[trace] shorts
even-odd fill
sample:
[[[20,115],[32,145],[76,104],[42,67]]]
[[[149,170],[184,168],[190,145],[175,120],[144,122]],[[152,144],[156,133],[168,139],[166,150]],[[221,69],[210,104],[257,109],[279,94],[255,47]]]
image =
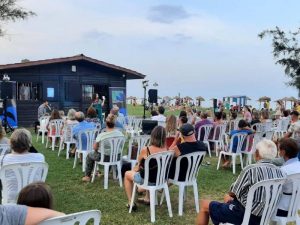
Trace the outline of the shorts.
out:
[[[217,225],[221,223],[242,224],[243,219],[245,210],[243,206],[236,200],[232,200],[234,201],[230,201],[227,203],[222,203],[214,201],[212,201],[209,205],[209,211],[210,217],[213,223],[213,224]],[[249,224],[254,225],[259,225],[260,223],[260,217],[252,215],[251,215]]]
[[[144,178],[142,178],[140,173],[138,172],[134,174],[134,179],[133,179],[135,183],[140,184],[140,185],[144,184]],[[155,183],[153,183],[149,182],[148,185],[151,186],[155,186]]]

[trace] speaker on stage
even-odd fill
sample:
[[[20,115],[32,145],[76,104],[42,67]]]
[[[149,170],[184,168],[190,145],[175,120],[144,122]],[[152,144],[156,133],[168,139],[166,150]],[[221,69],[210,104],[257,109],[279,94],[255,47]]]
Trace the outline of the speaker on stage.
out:
[[[1,82],[1,99],[15,99],[16,88],[16,84],[17,83],[8,81],[5,81]]]
[[[157,103],[157,89],[149,89],[148,94],[148,99],[149,103]]]

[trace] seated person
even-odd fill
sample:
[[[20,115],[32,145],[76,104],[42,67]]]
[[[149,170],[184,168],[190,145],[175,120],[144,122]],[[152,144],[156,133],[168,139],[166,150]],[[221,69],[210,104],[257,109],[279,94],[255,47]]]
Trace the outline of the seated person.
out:
[[[17,129],[12,133],[11,138],[10,140],[11,144],[12,153],[6,154],[3,158],[1,164],[2,165],[6,165],[14,163],[38,162],[45,162],[45,156],[40,153],[30,153],[29,151],[32,146],[32,138],[31,133],[27,130],[23,128],[21,129]]]
[[[138,157],[138,164],[131,170],[125,173],[124,183],[126,195],[128,200],[127,208],[129,208],[132,196],[133,185],[133,181],[139,184],[143,184],[144,180],[144,165],[146,158],[152,154],[158,153],[166,151],[166,131],[164,127],[160,126],[157,126],[152,130],[151,135],[150,143],[149,147],[144,147],[141,151]],[[157,165],[156,160],[152,165],[150,160],[150,165],[149,182],[155,183],[157,174]],[[150,204],[149,194],[146,191],[146,196],[138,200],[146,204]],[[132,209],[135,210],[137,209],[135,202]]]
[[[73,127],[73,136],[76,141],[77,141],[76,145],[78,149],[79,145],[79,139],[78,135],[80,131],[88,130],[93,129],[95,129],[95,125],[94,123],[90,123],[84,120],[85,118],[84,113],[79,111],[75,113],[75,117],[78,122],[78,124]],[[87,146],[87,140],[86,135],[82,135],[82,149],[80,150],[86,150]]]
[[[101,121],[98,117],[96,109],[94,107],[90,106],[87,111],[86,117],[85,120],[86,121],[90,123],[94,123],[95,125],[99,123],[101,123]]]
[[[238,124],[238,130],[234,130],[230,132],[230,136],[234,136],[232,135],[239,133],[244,133],[248,135],[252,134],[255,132],[250,128],[248,127],[248,123],[244,120],[240,120]],[[238,145],[238,138],[236,137],[233,141],[232,151],[235,152],[236,152]],[[230,160],[226,157],[224,157],[224,162],[223,167],[225,167],[229,165],[230,164]],[[246,146],[246,138],[242,149],[243,150],[245,150]]]
[[[124,126],[120,121],[119,122],[117,118],[119,117],[119,107],[115,106],[110,110],[110,114],[114,115],[115,117],[115,128],[117,128],[123,131],[124,130]],[[106,128],[106,124],[105,125],[104,123],[103,128]]]
[[[197,225],[208,225],[209,217],[211,218],[213,224],[217,225],[221,223],[241,224],[244,216],[248,192],[253,185],[261,181],[277,178],[281,178],[285,177],[282,171],[277,167],[269,162],[277,156],[277,150],[276,146],[272,141],[264,139],[258,143],[256,147],[255,158],[257,163],[246,167],[244,169],[240,174],[237,179],[232,185],[229,193],[225,195],[223,203],[214,201],[206,200],[201,201],[200,211],[198,214],[196,222]],[[255,195],[253,201],[253,206],[251,212],[250,220],[249,224],[254,225],[260,224],[261,214],[265,204],[264,195]],[[264,164],[264,167],[260,166]],[[260,176],[256,175],[260,173]]]
[[[208,118],[208,114],[206,112],[202,112],[204,113],[201,113],[201,120],[195,124],[195,137],[198,138],[198,136],[199,128],[204,125],[209,125],[213,123],[211,121],[206,118]],[[203,134],[200,134],[200,140],[203,140],[204,136],[204,132]]]
[[[279,155],[283,158],[285,162],[281,168],[282,171],[288,175],[296,174],[300,174],[300,162],[297,156],[299,152],[299,149],[297,145],[296,141],[290,138],[284,138],[279,141]],[[284,184],[283,189],[282,188],[283,193],[279,202],[278,207],[277,216],[282,217],[287,217],[289,205],[293,187],[291,183],[288,183]]]
[[[36,182],[28,185],[23,188],[20,192],[18,197],[17,204],[22,205],[24,205],[37,208],[42,208],[53,209],[53,195],[51,189],[46,183],[42,182]]]
[[[0,224],[5,225],[34,225],[39,224],[45,220],[55,217],[62,216],[65,214],[59,212],[48,209],[42,208],[37,208],[29,207],[22,205],[0,205]]]
[[[181,132],[177,132],[175,139],[170,148],[170,150],[174,150],[175,152],[175,157],[173,158],[169,172],[169,178],[172,179],[174,178],[176,167],[176,163],[177,157],[191,153],[201,151],[207,151],[207,147],[206,146],[203,142],[199,141],[196,141],[194,128],[191,124],[187,123],[183,125],[182,125],[179,130]],[[187,167],[187,163],[189,163],[184,159],[183,159],[180,166],[179,181],[184,181],[185,179]],[[180,144],[176,144],[180,141],[181,138],[182,142]]]
[[[123,133],[121,132],[117,129],[115,127],[116,116],[112,114],[109,114],[105,120],[106,124],[106,132],[99,133],[96,139],[96,142],[93,147],[94,151],[90,152],[87,156],[86,161],[85,175],[82,179],[82,181],[88,182],[91,180],[91,176],[94,166],[95,161],[100,161],[101,154],[99,151],[100,142],[106,138],[119,137],[124,137]],[[104,151],[105,157],[104,161],[109,161],[110,155],[110,150],[111,152],[110,146],[106,148],[106,146],[104,146],[105,148],[100,151]]]
[[[164,115],[165,110],[163,106],[159,106],[158,109],[158,115],[156,116],[152,116],[151,118],[152,120],[156,120],[156,121],[164,123],[166,121],[166,117]]]

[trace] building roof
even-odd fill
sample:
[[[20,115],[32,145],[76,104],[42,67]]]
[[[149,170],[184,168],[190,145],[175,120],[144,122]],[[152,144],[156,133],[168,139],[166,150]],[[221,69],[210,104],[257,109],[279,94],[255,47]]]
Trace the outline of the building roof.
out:
[[[43,65],[58,63],[70,62],[79,61],[84,61],[92,63],[109,68],[114,69],[112,70],[117,70],[124,73],[124,74],[128,75],[133,79],[141,79],[145,78],[146,75],[140,73],[132,70],[102,61],[88,57],[83,54],[79,54],[81,55],[77,55],[69,57],[57,58],[41,60],[34,61],[30,61],[10,64],[0,65],[0,70],[14,69],[28,67]]]

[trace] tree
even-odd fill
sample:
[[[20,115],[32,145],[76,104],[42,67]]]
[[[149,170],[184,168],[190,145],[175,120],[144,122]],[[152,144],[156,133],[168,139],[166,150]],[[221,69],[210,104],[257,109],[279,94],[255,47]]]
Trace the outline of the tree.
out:
[[[0,0],[0,22],[6,22],[10,21],[15,22],[15,21],[23,19],[23,20],[29,18],[27,17],[32,16],[36,15],[34,12],[26,10],[16,4],[17,0]],[[4,35],[4,31],[2,27],[2,24],[0,24],[0,36],[2,36]]]
[[[276,64],[280,64],[284,67],[284,71],[287,76],[290,77],[290,82],[289,80],[288,85],[293,86],[297,88],[299,92],[299,98],[300,96],[300,49],[298,45],[299,42],[300,28],[294,32],[290,31],[286,32],[282,30],[278,27],[274,28],[276,29],[270,30],[266,30],[257,35],[262,39],[268,35],[272,37],[272,43],[273,51],[272,51],[275,61],[276,59]]]

